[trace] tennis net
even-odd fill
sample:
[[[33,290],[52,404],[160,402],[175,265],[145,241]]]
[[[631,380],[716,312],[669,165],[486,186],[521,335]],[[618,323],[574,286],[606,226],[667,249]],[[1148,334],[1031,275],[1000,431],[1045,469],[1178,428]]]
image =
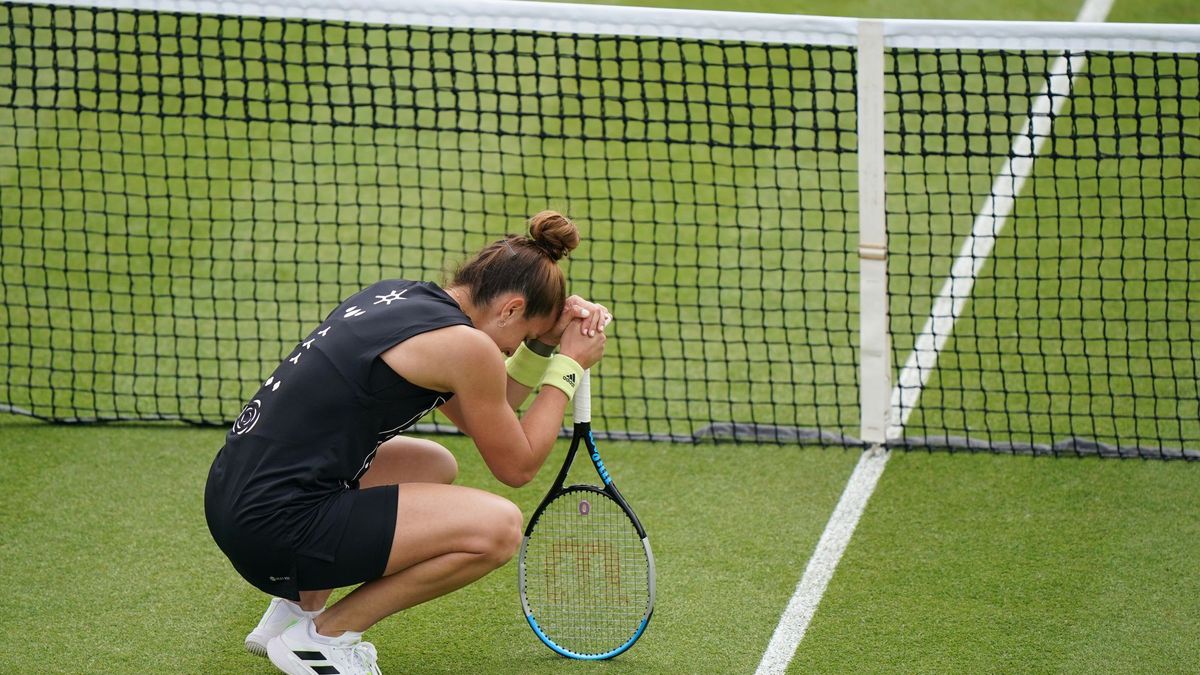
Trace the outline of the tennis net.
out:
[[[1200,222],[1194,210],[1200,176],[1200,33],[1191,27],[881,21],[501,2],[298,4],[115,1],[96,5],[0,3],[0,332],[0,402],[8,409],[58,421],[167,420],[226,425],[273,366],[341,299],[381,277],[440,279],[468,254],[545,207],[564,211],[583,226],[585,242],[569,263],[570,290],[609,304],[618,318],[598,380],[597,428],[617,437],[680,440],[719,439],[1050,453],[1200,457]],[[881,71],[862,73],[866,23],[877,28]],[[864,88],[882,127],[882,143],[862,143]],[[882,203],[881,238],[864,239],[862,199]],[[877,167],[883,187],[861,189],[864,167]],[[881,279],[866,296],[859,289],[868,269]]]

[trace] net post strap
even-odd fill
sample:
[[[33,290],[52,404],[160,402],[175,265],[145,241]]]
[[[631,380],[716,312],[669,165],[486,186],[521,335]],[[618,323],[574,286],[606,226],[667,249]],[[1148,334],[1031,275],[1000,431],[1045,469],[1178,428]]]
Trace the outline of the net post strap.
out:
[[[887,242],[885,206],[884,85],[883,24],[877,21],[861,21],[859,25],[857,69],[859,217],[860,307],[860,374],[861,440],[877,445],[886,441],[891,395],[891,374],[887,287]]]

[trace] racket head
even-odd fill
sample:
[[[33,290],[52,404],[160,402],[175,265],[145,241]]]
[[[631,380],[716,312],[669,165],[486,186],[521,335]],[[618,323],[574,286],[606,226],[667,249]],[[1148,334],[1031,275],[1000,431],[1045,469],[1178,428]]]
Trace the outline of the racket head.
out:
[[[573,485],[546,499],[534,515],[522,543],[519,560],[519,592],[526,619],[540,640],[554,651],[569,658],[592,660],[609,659],[627,650],[640,638],[653,612],[655,589],[654,558],[647,538],[642,536],[628,507],[605,490],[589,485]]]

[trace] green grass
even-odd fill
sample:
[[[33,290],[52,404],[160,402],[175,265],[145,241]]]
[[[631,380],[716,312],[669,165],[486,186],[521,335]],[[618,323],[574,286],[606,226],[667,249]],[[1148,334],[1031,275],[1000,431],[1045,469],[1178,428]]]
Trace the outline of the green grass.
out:
[[[1039,0],[1023,0],[1001,3],[984,0],[957,0],[953,2],[938,2],[927,0],[919,2],[898,3],[887,0],[856,0],[852,2],[840,2],[836,0],[805,0],[801,2],[781,2],[777,0],[746,0],[733,5],[723,0],[583,0],[583,4],[592,4],[686,8],[723,11],[737,11],[830,16],[904,18],[914,19],[1073,21],[1083,2],[1048,4]],[[1108,22],[1181,23],[1200,23],[1200,10],[1192,0],[1148,0],[1141,2],[1117,0],[1108,17]]]
[[[1194,464],[914,454],[894,456],[792,666],[794,672],[995,672],[1028,671],[1185,672],[1199,655],[1189,623],[1200,608],[1200,588],[1189,570],[1200,549],[1195,513],[1197,468]],[[211,541],[203,520],[202,483],[223,432],[160,427],[62,427],[0,416],[0,563],[10,587],[0,603],[0,631],[37,636],[0,654],[0,671],[89,672],[271,672],[265,662],[243,653],[240,642],[264,606],[265,597],[238,577]],[[537,642],[519,614],[512,563],[461,591],[385,620],[368,634],[380,647],[384,672],[557,672],[565,669],[652,673],[753,671],[858,455],[843,450],[604,443],[607,464],[648,527],[659,567],[659,602],[649,631],[632,651],[602,666],[562,661]],[[464,439],[446,438],[462,465],[461,483],[495,491],[516,501],[528,514],[553,477],[550,470],[520,491],[499,486]]]
[[[318,28],[328,66],[307,65],[296,24],[178,19],[159,44],[144,25],[104,16],[52,50],[49,33],[12,27],[13,8],[0,11],[0,399],[48,415],[177,415],[225,421],[292,343],[344,295],[384,275],[439,277],[465,254],[545,206],[565,210],[585,225],[585,244],[570,267],[574,290],[608,301],[619,317],[599,384],[608,419],[631,431],[690,433],[708,419],[791,424],[858,433],[854,124],[845,50],[711,49],[631,41],[577,44],[572,60],[545,57],[546,41],[498,38],[493,78],[471,75],[462,35],[427,38],[333,26]],[[795,672],[1184,672],[1197,663],[1196,465],[907,454],[894,456],[791,668]],[[1042,441],[1070,432],[1126,441],[1142,437],[1200,444],[1195,351],[1196,304],[1188,294],[1200,280],[1185,185],[1198,171],[1196,61],[1091,64],[1120,78],[1084,80],[1057,122],[1055,142],[1075,131],[1083,141],[1041,160],[912,419],[911,433],[957,430]],[[240,647],[265,598],[238,578],[207,535],[201,502],[204,476],[224,432],[164,426],[58,427],[0,415],[0,567],[8,584],[0,606],[0,631],[13,637],[0,652],[0,672],[270,672]],[[785,447],[608,443],[605,459],[649,528],[659,566],[659,609],[642,643],[610,664],[567,663],[539,645],[519,615],[512,564],[467,589],[387,620],[371,631],[385,672],[752,672],[858,456],[850,451]],[[1023,62],[965,53],[937,58],[896,53],[896,64],[915,68],[924,91],[891,100],[888,167],[909,172],[889,183],[894,354],[902,363],[1047,64],[1040,55]],[[1072,20],[1077,6],[1039,2],[830,2],[743,2],[737,10],[923,18]],[[465,440],[449,438],[467,483],[508,496],[529,512],[553,476],[516,491],[495,483]],[[1114,21],[1200,21],[1191,0],[1117,1]],[[614,57],[641,53],[674,88],[615,89]],[[1168,115],[1149,117],[1133,95],[1168,91],[1174,68],[1190,76]],[[941,96],[936,87],[983,66],[990,74],[961,76],[970,96]],[[671,60],[703,57],[730,67],[690,70]],[[939,143],[957,143],[968,159],[936,157]],[[636,3],[726,9],[728,2]],[[1189,159],[1132,159],[1145,150]],[[137,45],[164,55],[114,55]],[[1116,220],[1116,209],[1148,217]]]
[[[0,632],[28,637],[0,654],[0,672],[271,672],[266,662],[244,653],[240,642],[258,619],[267,598],[236,575],[209,537],[203,514],[203,486],[209,464],[223,440],[222,431],[137,427],[63,427],[0,415],[0,563],[8,587],[0,602]],[[608,468],[647,526],[659,569],[656,614],[640,643],[604,669],[618,672],[675,673],[701,669],[722,672],[748,671],[757,664],[798,571],[809,555],[857,457],[854,452],[702,445],[684,448],[667,445],[602,443]],[[383,672],[558,672],[569,667],[584,673],[596,667],[562,660],[538,642],[521,615],[516,592],[515,564],[511,563],[480,582],[379,624],[368,636],[379,645]],[[464,438],[443,439],[459,458],[462,482],[510,497],[529,514],[554,478],[553,469],[518,491],[492,480],[477,453]],[[589,481],[586,465],[572,475],[581,482]],[[558,463],[564,444],[550,463]]]
[[[1061,672],[1189,672],[1200,657],[1200,644],[1195,639],[1194,618],[1200,610],[1200,582],[1190,571],[1200,550],[1200,525],[1194,515],[1200,504],[1195,488],[1200,469],[1192,464],[914,454],[893,456],[791,667],[791,672]]]
[[[957,0],[953,2],[923,2],[897,3],[886,0],[856,0],[852,2],[838,2],[834,0],[805,0],[801,2],[781,2],[777,0],[749,0],[732,5],[721,0],[619,0],[612,2],[601,0],[585,0],[585,4],[601,4],[702,9],[706,10],[758,12],[831,16],[945,19],[1006,20],[1054,20],[1071,21],[1076,9],[1065,3],[1051,7],[1037,0],[1021,0],[1000,4],[983,0]]]

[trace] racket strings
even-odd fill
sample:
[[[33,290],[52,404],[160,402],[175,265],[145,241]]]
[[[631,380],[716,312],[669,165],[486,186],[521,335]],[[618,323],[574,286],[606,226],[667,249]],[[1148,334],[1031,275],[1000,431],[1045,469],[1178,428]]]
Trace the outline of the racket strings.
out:
[[[649,564],[642,541],[628,516],[618,504],[605,495],[588,491],[569,491],[547,505],[538,520],[525,552],[525,592],[532,614],[545,635],[559,646],[579,654],[602,654],[621,646],[636,633],[649,605]]]

